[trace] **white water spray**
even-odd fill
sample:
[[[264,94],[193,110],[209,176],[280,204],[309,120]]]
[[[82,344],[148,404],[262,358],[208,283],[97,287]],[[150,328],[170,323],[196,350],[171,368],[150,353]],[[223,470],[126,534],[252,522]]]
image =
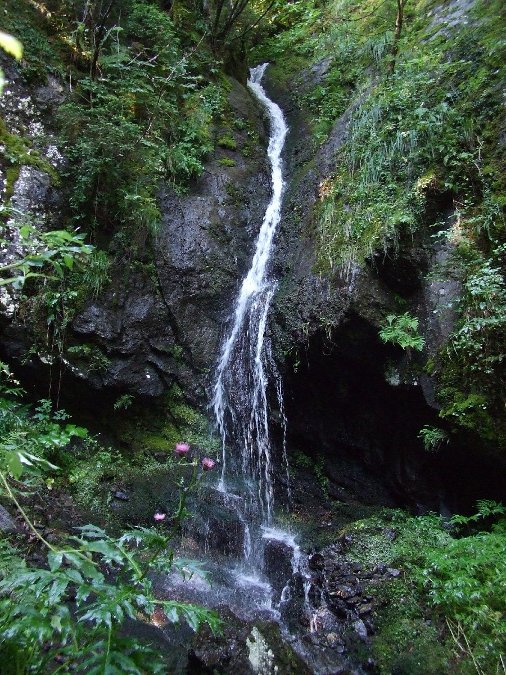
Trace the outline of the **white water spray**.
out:
[[[281,155],[288,130],[281,109],[266,94],[261,82],[268,64],[264,64],[250,70],[249,88],[264,106],[269,117],[271,128],[267,153],[271,165],[272,195],[264,216],[251,266],[243,281],[235,305],[230,332],[223,344],[216,373],[212,405],[222,441],[222,468],[220,489],[226,492],[227,464],[226,448],[229,443],[237,447],[241,455],[241,471],[247,483],[258,489],[258,499],[265,522],[270,522],[273,508],[273,491],[272,466],[268,419],[265,332],[270,303],[276,287],[275,281],[268,277],[268,265],[272,250],[274,233],[280,220],[284,186]]]

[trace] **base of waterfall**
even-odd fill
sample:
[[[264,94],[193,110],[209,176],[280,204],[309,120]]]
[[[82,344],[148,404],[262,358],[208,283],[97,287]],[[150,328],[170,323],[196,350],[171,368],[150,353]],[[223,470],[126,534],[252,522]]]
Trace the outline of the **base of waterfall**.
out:
[[[299,536],[284,523],[275,523],[268,527],[250,520],[247,525],[241,515],[248,510],[238,495],[225,494],[210,485],[206,493],[201,493],[195,518],[189,522],[182,536],[178,556],[196,560],[205,572],[182,576],[179,572],[156,576],[155,583],[158,597],[202,605],[217,610],[224,621],[224,636],[213,636],[205,626],[195,636],[187,632],[185,627],[164,626],[160,628],[170,644],[184,644],[190,654],[190,661],[185,672],[195,673],[218,672],[227,673],[298,674],[347,672],[349,667],[345,633],[349,632],[352,638],[362,642],[368,630],[360,621],[358,609],[351,606],[349,617],[337,616],[329,605],[325,587],[324,566],[333,571],[331,560],[336,551],[330,551],[328,561],[322,565],[322,554],[308,555],[299,543]],[[243,555],[246,527],[251,528],[253,559],[248,562]]]
[[[168,624],[161,628],[169,643],[183,645],[190,655],[184,673],[259,673],[266,675],[353,673],[364,673],[369,671],[367,663],[358,666],[352,655],[365,648],[374,629],[371,619],[374,604],[365,589],[368,583],[382,584],[395,577],[399,571],[380,567],[375,570],[367,570],[345,558],[347,543],[345,538],[320,552],[308,555],[299,546],[296,535],[279,527],[263,528],[264,556],[262,570],[258,573],[248,570],[243,562],[209,549],[202,560],[206,570],[205,575],[195,574],[186,580],[178,573],[157,577],[156,584],[158,596],[203,605],[218,611],[224,622],[223,635],[213,635],[207,627],[202,627],[196,635],[188,632],[184,625],[178,629]],[[184,542],[180,553],[196,555],[198,551],[185,549]]]

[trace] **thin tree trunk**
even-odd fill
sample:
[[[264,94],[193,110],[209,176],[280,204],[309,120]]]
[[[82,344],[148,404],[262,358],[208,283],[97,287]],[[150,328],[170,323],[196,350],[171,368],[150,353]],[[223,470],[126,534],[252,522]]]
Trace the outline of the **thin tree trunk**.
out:
[[[106,34],[106,23],[114,4],[114,0],[110,0],[110,1],[105,11],[101,16],[99,25],[95,27],[94,36],[94,40],[95,42],[93,56],[90,69],[90,75],[92,80],[95,80],[97,72],[99,58],[102,47],[102,42]]]
[[[399,40],[401,38],[404,20],[404,7],[407,0],[397,0],[397,12],[394,35],[391,53],[391,59],[388,70],[390,75],[394,73],[399,47]]]

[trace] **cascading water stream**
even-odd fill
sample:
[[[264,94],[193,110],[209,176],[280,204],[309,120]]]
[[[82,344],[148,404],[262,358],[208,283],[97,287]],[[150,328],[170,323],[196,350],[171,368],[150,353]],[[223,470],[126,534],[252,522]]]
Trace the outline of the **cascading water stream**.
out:
[[[287,496],[290,503],[290,493],[286,441],[286,418],[284,412],[281,378],[273,357],[270,343],[265,333],[270,304],[276,288],[276,281],[269,276],[269,262],[272,254],[274,235],[280,221],[284,185],[281,156],[288,129],[281,110],[266,94],[261,82],[268,64],[251,69],[248,86],[267,111],[271,126],[267,152],[271,166],[272,194],[261,225],[251,266],[242,283],[231,319],[230,331],[223,344],[217,368],[212,405],[222,441],[222,470],[219,488],[228,507],[234,511],[244,530],[243,559],[245,564],[236,569],[236,585],[248,588],[263,599],[263,606],[281,618],[280,612],[289,600],[290,590],[295,579],[300,579],[304,590],[304,611],[310,617],[314,614],[309,599],[310,577],[307,567],[307,557],[302,552],[293,535],[272,526],[273,504],[273,481],[267,393],[268,372],[274,382],[283,433],[282,466],[287,478]],[[284,586],[277,598],[265,575],[265,546],[274,543],[281,547],[280,554],[291,558],[291,575],[284,582]],[[235,474],[230,470],[226,452],[230,445],[240,456],[240,462],[235,462]],[[243,485],[242,495],[234,494],[234,481]],[[262,517],[262,523],[255,516],[260,510]]]
[[[241,462],[237,469],[245,480],[251,493],[255,493],[265,523],[271,523],[273,507],[273,484],[267,396],[267,371],[269,351],[266,347],[265,331],[270,303],[276,288],[276,282],[268,276],[268,266],[272,251],[274,234],[280,221],[284,185],[281,155],[288,129],[281,110],[266,94],[261,82],[268,64],[264,64],[251,69],[248,86],[266,109],[271,125],[270,137],[267,152],[271,167],[272,195],[264,216],[251,266],[243,281],[236,301],[229,334],[223,344],[217,368],[213,395],[212,406],[222,441],[222,470],[219,488],[226,493],[227,473],[227,446],[232,445],[240,454]]]

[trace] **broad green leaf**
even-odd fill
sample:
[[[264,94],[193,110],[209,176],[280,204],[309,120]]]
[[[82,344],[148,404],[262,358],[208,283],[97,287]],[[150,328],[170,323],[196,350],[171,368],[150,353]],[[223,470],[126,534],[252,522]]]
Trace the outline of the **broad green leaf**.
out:
[[[62,629],[61,617],[56,614],[52,616],[51,621],[51,626],[56,630],[61,633]]]
[[[60,551],[56,552],[50,551],[47,556],[48,564],[51,571],[54,572],[60,568],[63,560],[63,552]]]
[[[104,538],[107,536],[105,530],[97,526],[91,524],[87,524],[87,525],[75,528],[76,529],[81,532],[84,537],[91,539]]]
[[[19,479],[23,472],[23,465],[18,455],[15,451],[7,455],[6,460],[7,467],[10,473],[15,479]]]
[[[67,588],[69,581],[68,579],[59,577],[55,580],[52,585],[48,594],[48,600],[50,604],[58,604],[61,600]]]
[[[86,542],[82,545],[87,551],[94,552],[98,553],[103,555],[106,560],[112,560],[118,562],[122,561],[123,557],[116,547],[112,545],[108,542],[103,540],[94,540],[96,541]]]
[[[100,583],[102,582],[104,577],[93,562],[87,560],[76,552],[72,551],[65,551],[64,555],[67,560],[86,577]]]
[[[65,426],[65,432],[71,436],[76,436],[80,438],[86,438],[88,434],[88,432],[86,428],[73,425],[70,424]]]
[[[69,580],[70,579],[73,583],[79,584],[83,584],[84,580],[81,574],[75,569],[69,568],[65,570],[65,574]]]

